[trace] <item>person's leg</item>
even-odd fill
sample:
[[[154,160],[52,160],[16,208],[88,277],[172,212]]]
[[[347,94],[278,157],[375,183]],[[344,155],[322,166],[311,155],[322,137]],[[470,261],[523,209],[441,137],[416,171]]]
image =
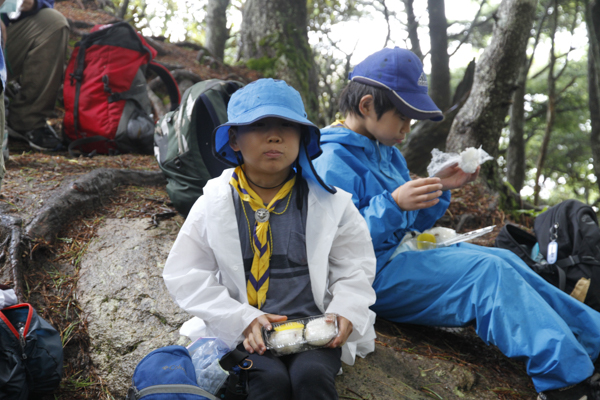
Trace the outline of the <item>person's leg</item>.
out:
[[[283,357],[284,361],[287,365],[292,387],[292,391],[294,400],[334,400],[339,398],[335,386],[335,377],[339,371],[341,366],[341,348],[332,349],[323,348],[303,352]]]
[[[579,342],[586,350],[592,360],[596,360],[600,352],[600,313],[572,297],[546,281],[529,267],[515,254],[509,250],[494,248],[488,248],[466,244],[462,246],[469,246],[478,248],[479,250],[502,258],[514,268],[542,297],[567,324]]]
[[[57,95],[63,78],[65,58],[68,39],[68,24],[64,16],[55,10],[46,8],[41,10],[35,15],[8,26],[7,31],[6,56],[9,80],[20,77],[21,89],[16,98],[11,101],[9,117],[7,122],[10,128],[20,133],[44,127],[46,123],[46,119],[51,117],[54,111]]]
[[[393,321],[436,326],[462,326],[475,322],[478,335],[486,342],[496,345],[505,355],[525,361],[528,372],[539,392],[577,384],[592,375],[594,367],[586,349],[579,342],[565,321],[509,262],[476,246],[453,246],[442,249],[401,253],[378,273],[373,286],[377,293],[377,302],[372,308],[379,316]],[[594,321],[591,330],[600,324],[600,315],[590,314],[590,321]],[[575,305],[569,301],[566,307]]]
[[[262,356],[255,353],[250,355],[248,359],[252,361],[252,367],[248,370],[249,374],[249,395],[246,400],[290,400],[292,391],[289,377],[287,367],[279,358],[272,355],[270,351],[266,351]]]

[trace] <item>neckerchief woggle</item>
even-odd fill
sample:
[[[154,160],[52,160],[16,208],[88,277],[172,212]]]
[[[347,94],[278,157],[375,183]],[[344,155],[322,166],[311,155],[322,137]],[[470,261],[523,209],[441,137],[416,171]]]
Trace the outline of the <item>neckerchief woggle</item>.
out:
[[[242,201],[248,202],[255,214],[255,223],[251,233],[250,241],[254,256],[250,273],[247,284],[247,292],[249,304],[255,306],[259,309],[264,305],[269,285],[269,265],[272,252],[272,241],[270,235],[269,213],[273,212],[279,202],[287,196],[295,184],[296,178],[295,176],[284,184],[274,198],[265,206],[259,195],[252,189],[247,181],[245,174],[241,166],[236,167],[229,183],[236,189]]]

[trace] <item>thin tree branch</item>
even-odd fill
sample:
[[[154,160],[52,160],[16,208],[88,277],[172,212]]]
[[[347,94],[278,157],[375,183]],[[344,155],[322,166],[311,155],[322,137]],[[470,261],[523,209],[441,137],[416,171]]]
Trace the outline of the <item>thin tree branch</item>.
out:
[[[478,10],[469,27],[469,28],[461,41],[454,51],[448,57],[452,57],[468,39],[470,36],[478,18],[481,13],[483,7],[487,1],[488,0],[482,0],[482,1]]]

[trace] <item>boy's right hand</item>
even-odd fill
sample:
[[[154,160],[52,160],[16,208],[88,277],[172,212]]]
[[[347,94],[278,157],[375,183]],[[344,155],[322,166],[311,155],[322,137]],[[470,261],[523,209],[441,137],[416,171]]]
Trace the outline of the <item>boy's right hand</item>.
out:
[[[439,198],[442,194],[442,190],[443,186],[439,177],[431,177],[430,178],[426,178],[411,180],[400,186],[392,193],[392,197],[400,208],[405,211],[411,211],[431,207],[439,202]]]
[[[242,333],[245,337],[243,344],[246,350],[251,354],[255,352],[261,355],[266,351],[266,347],[262,338],[261,328],[264,327],[268,330],[272,330],[271,322],[282,322],[287,320],[287,316],[272,314],[264,314],[253,320]]]

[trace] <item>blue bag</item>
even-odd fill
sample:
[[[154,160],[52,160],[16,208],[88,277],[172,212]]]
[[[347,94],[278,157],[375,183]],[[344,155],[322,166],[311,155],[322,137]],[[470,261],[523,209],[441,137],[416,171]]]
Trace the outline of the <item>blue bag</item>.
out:
[[[216,396],[201,388],[197,383],[197,378],[194,366],[189,352],[185,347],[174,345],[157,349],[145,356],[136,366],[126,400],[193,400],[244,399],[247,395],[247,381],[239,379],[240,375],[238,366],[249,354],[235,350],[223,356],[221,366],[226,371],[234,372],[238,368],[238,373],[231,374],[226,387]],[[237,395],[235,389],[240,386],[240,382],[245,383],[237,390]],[[231,391],[233,396],[229,395]]]
[[[28,398],[30,394],[50,392],[58,388],[62,377],[63,369],[63,350],[60,334],[49,323],[39,316],[30,304],[23,303],[0,309],[0,398],[23,400]]]

